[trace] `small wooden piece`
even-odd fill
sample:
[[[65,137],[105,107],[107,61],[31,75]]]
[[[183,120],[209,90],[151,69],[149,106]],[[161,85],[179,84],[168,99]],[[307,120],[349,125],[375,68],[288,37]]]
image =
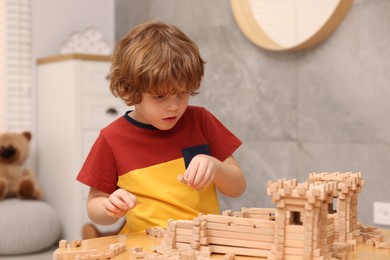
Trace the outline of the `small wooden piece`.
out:
[[[180,182],[185,183],[183,184],[187,184],[187,182],[184,176],[180,174],[180,175],[177,176],[177,180]]]

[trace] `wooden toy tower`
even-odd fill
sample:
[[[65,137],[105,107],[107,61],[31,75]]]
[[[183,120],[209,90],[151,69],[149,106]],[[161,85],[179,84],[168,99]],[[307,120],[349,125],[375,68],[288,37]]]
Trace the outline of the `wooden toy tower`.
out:
[[[275,244],[271,250],[271,255],[268,259],[294,259],[299,256],[303,259],[331,259],[332,254],[331,250],[333,242],[333,217],[328,215],[328,205],[332,203],[337,187],[337,182],[312,183],[306,182],[297,184],[296,180],[288,180],[282,179],[274,182],[268,181],[267,191],[276,205]]]
[[[360,234],[358,226],[357,214],[358,198],[358,194],[364,186],[364,181],[361,176],[361,172],[355,173],[348,172],[344,173],[334,172],[336,173],[313,173],[309,174],[308,183],[326,183],[333,181],[337,183],[337,188],[334,197],[333,202],[330,204],[329,213],[333,215],[335,223],[334,226],[334,235],[335,242],[346,243],[354,239],[358,238]]]

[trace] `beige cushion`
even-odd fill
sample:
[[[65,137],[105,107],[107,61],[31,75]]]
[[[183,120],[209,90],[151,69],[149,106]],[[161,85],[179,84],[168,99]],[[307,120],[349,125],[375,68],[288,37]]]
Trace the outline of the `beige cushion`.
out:
[[[0,255],[12,255],[38,252],[51,247],[59,241],[61,234],[61,225],[59,217],[55,211],[47,202],[34,200],[24,200],[15,198],[2,200],[0,202]]]

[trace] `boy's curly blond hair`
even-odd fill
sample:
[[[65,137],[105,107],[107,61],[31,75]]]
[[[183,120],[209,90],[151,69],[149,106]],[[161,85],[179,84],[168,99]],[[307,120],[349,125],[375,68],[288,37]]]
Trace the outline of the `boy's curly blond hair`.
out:
[[[132,105],[140,103],[142,99],[142,93],[148,93],[156,95],[160,95],[177,94],[187,92],[193,95],[197,94],[204,74],[204,61],[201,57],[197,45],[178,28],[161,22],[150,21],[139,25],[129,32],[129,34],[119,41],[114,51],[110,74],[110,90],[114,95],[123,99],[127,105]]]

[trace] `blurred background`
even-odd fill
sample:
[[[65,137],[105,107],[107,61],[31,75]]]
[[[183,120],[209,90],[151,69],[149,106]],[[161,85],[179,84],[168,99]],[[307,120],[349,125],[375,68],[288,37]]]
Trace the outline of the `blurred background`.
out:
[[[206,62],[206,71],[200,94],[192,99],[191,104],[205,106],[245,143],[234,155],[247,176],[248,186],[246,193],[240,199],[229,199],[221,196],[222,208],[238,210],[242,207],[275,207],[266,193],[267,181],[290,177],[304,182],[310,172],[362,172],[366,184],[359,196],[358,218],[367,225],[373,225],[373,202],[389,202],[390,192],[390,62],[390,0],[355,0],[346,16],[336,30],[321,43],[308,49],[292,52],[266,50],[254,44],[243,34],[232,12],[230,1],[224,0],[207,1],[157,0],[30,0],[27,5],[31,11],[29,31],[29,59],[27,75],[17,95],[24,97],[12,102],[21,102],[17,106],[4,96],[10,91],[0,93],[2,110],[2,127],[9,130],[32,130],[34,139],[29,163],[35,170],[54,203],[53,196],[62,196],[77,204],[80,210],[86,207],[82,195],[74,195],[74,189],[79,189],[78,184],[66,185],[61,193],[51,192],[46,174],[40,166],[40,160],[45,160],[62,167],[59,158],[42,158],[41,151],[47,148],[34,137],[45,131],[40,123],[39,100],[46,95],[40,91],[37,60],[60,54],[61,45],[72,33],[82,31],[92,26],[97,29],[111,48],[135,25],[153,18],[165,22],[175,24],[197,43]],[[66,99],[61,107],[52,98],[52,109],[46,113],[56,113],[58,121],[43,127],[53,131],[57,128],[66,131],[67,125],[61,123],[61,116],[74,104]],[[74,182],[82,157],[68,174],[68,181]],[[63,138],[59,129],[58,138]],[[8,89],[3,83],[1,89]],[[126,108],[118,114],[123,115]]]

